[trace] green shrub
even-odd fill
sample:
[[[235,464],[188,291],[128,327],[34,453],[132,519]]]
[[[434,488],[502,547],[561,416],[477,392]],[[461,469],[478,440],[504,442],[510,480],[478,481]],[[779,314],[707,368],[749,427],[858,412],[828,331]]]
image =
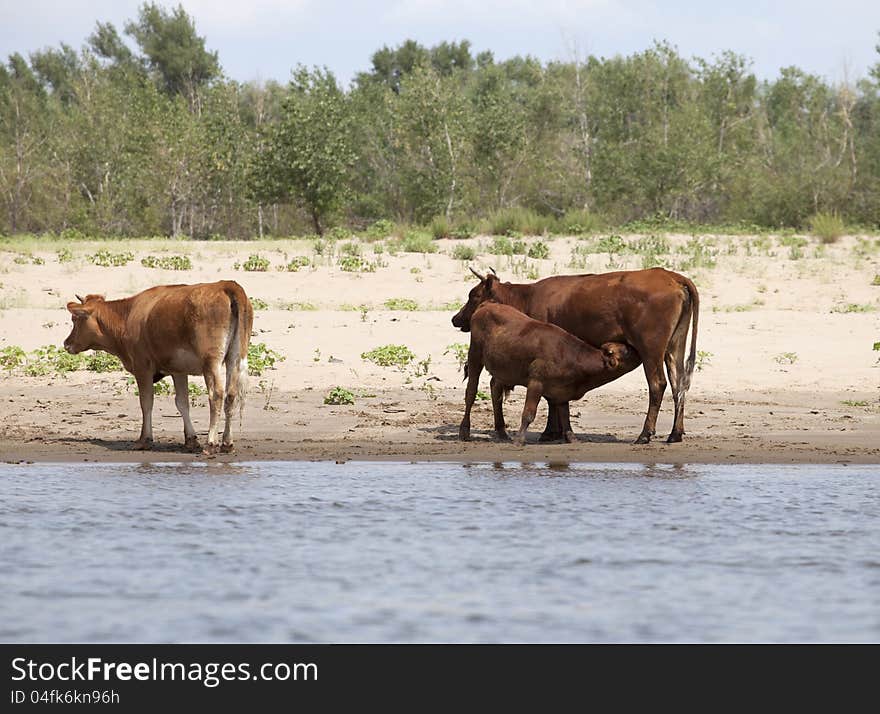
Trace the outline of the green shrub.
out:
[[[192,263],[190,257],[185,255],[178,255],[155,257],[157,256],[149,255],[141,260],[141,264],[145,267],[179,271],[192,269]]]
[[[462,244],[458,244],[454,246],[452,253],[452,257],[457,260],[468,261],[472,260],[476,258],[477,252],[474,247]]]
[[[414,360],[415,356],[413,352],[403,345],[384,345],[367,352],[362,353],[361,358],[383,367],[395,366],[401,369]]]
[[[324,398],[323,403],[326,405],[352,405],[355,403],[355,399],[354,395],[351,391],[336,385]]]
[[[268,309],[268,303],[264,300],[260,298],[255,297],[251,297],[250,302],[252,307],[254,311],[264,310]]]
[[[374,262],[370,262],[357,255],[342,255],[338,261],[338,265],[343,272],[375,272],[378,265]]]
[[[125,370],[120,360],[115,356],[103,351],[94,351],[85,355],[84,362],[84,369],[94,372],[101,373],[123,371]]]
[[[414,311],[418,310],[418,304],[415,300],[404,298],[390,298],[384,302],[384,305],[387,310],[396,311]]]
[[[448,345],[443,354],[446,355],[452,353],[458,363],[459,369],[460,369],[467,363],[468,357],[469,345],[462,343],[453,343]]]
[[[87,256],[87,260],[93,264],[102,267],[119,267],[124,266],[133,260],[134,256],[132,252],[114,253],[102,249],[93,255]]]
[[[11,371],[21,366],[25,362],[26,354],[22,348],[16,345],[13,345],[0,349],[0,367],[8,371]]]
[[[486,233],[497,236],[530,235],[541,235],[551,232],[556,226],[556,222],[553,217],[540,214],[530,209],[519,207],[511,207],[496,211],[482,223]]]
[[[282,354],[269,348],[263,343],[250,343],[248,351],[248,373],[252,376],[261,376],[266,369],[274,369],[276,362],[284,361],[285,357]]]
[[[449,220],[444,216],[438,216],[433,219],[429,225],[429,230],[434,240],[435,239],[442,239],[452,237],[452,230]]]
[[[300,268],[307,267],[312,263],[307,256],[294,256],[287,264],[284,269],[289,272],[296,272],[300,270]]]
[[[263,257],[258,254],[252,254],[242,266],[242,269],[247,272],[267,272],[270,266],[270,261],[266,258]]]
[[[395,229],[394,223],[392,221],[385,219],[379,219],[369,226],[365,232],[365,237],[369,240],[376,240],[383,239],[391,235]]]
[[[598,216],[584,209],[567,211],[564,216],[559,220],[559,225],[561,232],[567,235],[581,235],[595,232],[602,229],[603,223]]]
[[[809,220],[810,232],[824,243],[835,243],[845,232],[845,225],[843,219],[835,212],[820,212],[813,215]]]
[[[493,242],[489,248],[489,252],[496,255],[503,255],[512,256],[514,253],[514,248],[513,244],[509,238],[505,236],[497,236],[493,238]]]
[[[58,262],[62,264],[72,262],[73,258],[73,252],[66,248],[58,250],[56,254]]]
[[[437,247],[432,241],[432,235],[419,231],[409,230],[401,238],[393,242],[393,247],[398,251],[412,253],[433,253],[437,252]]]
[[[536,259],[547,259],[549,256],[549,247],[542,241],[538,241],[529,247],[527,254],[529,258]]]
[[[835,305],[831,310],[832,313],[868,313],[877,311],[877,307],[875,305],[868,303],[864,304],[850,303]]]

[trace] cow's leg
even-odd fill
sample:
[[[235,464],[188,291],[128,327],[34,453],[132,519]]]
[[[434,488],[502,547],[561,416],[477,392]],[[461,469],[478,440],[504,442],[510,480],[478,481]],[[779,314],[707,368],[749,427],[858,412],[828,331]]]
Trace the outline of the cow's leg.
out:
[[[674,410],[675,414],[673,427],[667,439],[667,443],[681,442],[684,431],[684,409],[686,393],[682,388],[682,377],[684,373],[683,355],[670,354],[666,353],[665,362],[674,401]]]
[[[210,454],[216,453],[218,445],[218,423],[224,400],[224,390],[221,378],[219,361],[207,364],[204,374],[210,408],[210,419],[208,435],[208,442],[203,453]]]
[[[570,404],[567,402],[556,405],[556,407],[559,417],[559,422],[562,430],[564,443],[573,443],[578,441],[578,440],[573,431],[570,421]]]
[[[552,407],[548,400],[548,420],[544,431],[539,438],[539,442],[550,442],[557,441],[563,438],[564,425],[560,425],[558,411]]]
[[[691,309],[684,309],[665,353],[665,364],[674,401],[674,410],[675,414],[673,427],[667,439],[667,443],[681,442],[684,431],[684,409],[686,393],[685,384],[685,357],[688,329],[691,317]]]
[[[138,388],[140,405],[142,413],[142,426],[139,438],[134,444],[133,448],[136,450],[149,450],[152,446],[153,437],[152,428],[152,422],[151,418],[154,398],[153,387],[152,371],[144,375],[137,375],[136,380]]]
[[[479,378],[483,368],[481,357],[472,344],[469,351],[467,369],[468,380],[465,397],[465,412],[459,430],[459,437],[461,441],[469,441],[471,424],[470,419],[470,415],[473,404],[475,400],[479,382]]]
[[[224,406],[225,414],[225,424],[222,439],[221,451],[229,453],[233,450],[233,443],[231,427],[234,411],[241,397],[240,361],[237,359],[227,360],[226,367],[226,394]]]
[[[528,387],[523,411],[520,429],[514,439],[514,443],[520,446],[525,445],[527,429],[534,419],[536,414],[537,408],[541,398],[541,385],[536,383],[531,383]]]
[[[190,417],[189,391],[188,384],[188,375],[184,374],[173,374],[172,377],[174,383],[175,393],[175,403],[183,420],[184,424],[185,447],[191,451],[198,451],[200,448],[195,429]]]
[[[494,427],[497,437],[502,440],[511,440],[506,430],[506,425],[503,415],[503,399],[504,387],[493,377],[490,382],[490,387],[493,407]]]
[[[644,425],[641,433],[635,443],[640,444],[648,444],[655,433],[657,418],[667,384],[663,369],[663,364],[656,352],[642,359],[649,390],[649,406]]]

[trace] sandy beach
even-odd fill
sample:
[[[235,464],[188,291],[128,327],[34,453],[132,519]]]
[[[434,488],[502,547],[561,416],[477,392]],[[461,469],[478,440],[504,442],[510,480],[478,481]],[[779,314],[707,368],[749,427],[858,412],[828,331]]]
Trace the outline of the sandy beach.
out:
[[[591,393],[572,407],[572,422],[580,442],[572,445],[535,443],[547,416],[542,403],[529,443],[524,448],[492,440],[490,401],[478,401],[473,414],[473,442],[462,444],[457,438],[465,388],[453,344],[466,345],[469,336],[454,329],[449,320],[476,281],[466,267],[495,268],[503,280],[526,283],[538,276],[642,267],[643,256],[636,252],[617,255],[582,250],[594,239],[545,238],[548,258],[493,255],[493,238],[435,241],[436,254],[390,252],[388,243],[356,242],[363,264],[375,270],[348,272],[340,266],[345,241],[327,244],[319,256],[310,241],[199,242],[166,240],[59,243],[13,241],[0,244],[0,350],[17,345],[27,352],[49,344],[61,345],[71,326],[65,304],[77,294],[102,293],[112,300],[158,284],[236,279],[257,304],[253,339],[284,356],[273,368],[252,379],[235,454],[212,457],[221,460],[304,459],[372,459],[567,462],[880,463],[880,353],[872,350],[880,329],[880,243],[875,237],[848,236],[826,247],[811,238],[793,250],[790,236],[698,236],[670,235],[663,261],[693,279],[700,290],[699,365],[687,401],[684,443],[665,445],[672,418],[672,399],[667,389],[654,444],[634,446],[647,406],[647,388],[641,368]],[[206,458],[183,450],[182,423],[170,395],[157,396],[154,415],[155,448],[147,453],[130,450],[141,423],[138,400],[125,372],[26,375],[21,368],[0,371],[0,461],[188,461]],[[406,345],[416,357],[407,367],[381,367],[360,357],[364,352],[389,344]],[[143,267],[143,257],[189,256],[193,268],[180,271]],[[103,267],[88,260],[100,250],[132,253],[133,259],[124,266]],[[203,442],[209,416],[205,397],[195,396],[192,415]],[[354,405],[324,405],[325,395],[337,385],[354,393]],[[516,390],[504,409],[509,424],[518,423],[525,390]],[[241,268],[252,254],[269,260],[267,272],[250,272]],[[452,257],[459,245],[475,248],[473,261]],[[293,272],[282,269],[299,255],[312,263]],[[643,237],[624,235],[622,240],[635,247]],[[488,374],[480,386],[488,394]]]

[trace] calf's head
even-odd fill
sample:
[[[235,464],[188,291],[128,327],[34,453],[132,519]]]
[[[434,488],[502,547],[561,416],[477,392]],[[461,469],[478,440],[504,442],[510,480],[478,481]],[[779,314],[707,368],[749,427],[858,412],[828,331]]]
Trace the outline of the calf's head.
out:
[[[464,332],[470,331],[470,320],[475,310],[484,302],[496,299],[495,288],[500,281],[494,271],[484,276],[480,275],[471,267],[471,271],[481,282],[471,290],[467,302],[452,319],[452,325]]]
[[[65,340],[63,346],[68,353],[75,354],[91,349],[97,349],[101,347],[103,333],[95,312],[104,301],[103,296],[93,295],[87,295],[85,300],[77,295],[79,302],[69,302],[66,307],[71,314],[73,326],[71,332]]]
[[[622,362],[626,362],[631,355],[631,349],[627,344],[612,342],[602,343],[601,349],[603,356],[604,365],[606,369],[613,370],[618,368]]]

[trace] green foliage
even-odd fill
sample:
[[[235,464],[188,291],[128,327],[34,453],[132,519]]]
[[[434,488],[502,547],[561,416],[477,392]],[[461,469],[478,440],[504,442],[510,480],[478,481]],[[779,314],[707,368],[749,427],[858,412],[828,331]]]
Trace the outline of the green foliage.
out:
[[[782,365],[793,365],[797,361],[798,357],[797,353],[791,352],[785,352],[777,355],[773,358],[776,363]]]
[[[408,230],[401,238],[393,242],[393,246],[396,251],[412,253],[433,253],[437,252],[437,247],[432,241],[431,235],[423,232],[412,230]]]
[[[378,266],[376,262],[371,262],[358,255],[342,255],[338,261],[338,265],[343,272],[375,272]]]
[[[361,354],[362,359],[372,362],[378,366],[387,367],[394,366],[402,369],[415,359],[415,354],[404,345],[398,345],[390,344],[382,346]]]
[[[324,398],[323,403],[326,405],[354,405],[355,401],[355,394],[349,390],[339,386],[335,386]]]
[[[73,261],[73,255],[71,250],[64,248],[57,251],[57,259],[60,264],[68,263]]]
[[[241,266],[244,271],[249,272],[265,272],[269,270],[270,264],[269,259],[263,257],[258,254],[251,254],[245,263]]]
[[[135,258],[132,252],[111,253],[109,250],[100,250],[96,253],[87,257],[87,260],[93,264],[102,267],[119,267],[124,266]]]
[[[454,246],[452,253],[452,257],[457,260],[466,261],[470,261],[476,259],[477,252],[474,247],[462,244],[458,244]]]
[[[809,222],[810,230],[813,235],[820,238],[823,243],[835,243],[845,232],[845,225],[841,217],[835,212],[819,212],[810,217]]]
[[[878,309],[876,305],[868,303],[863,304],[853,303],[842,303],[835,306],[831,309],[831,313],[841,313],[845,314],[850,313],[868,313],[877,311]]]
[[[364,233],[364,237],[369,240],[378,240],[386,238],[392,234],[395,228],[394,224],[392,221],[385,219],[380,219],[371,224]]]
[[[284,360],[285,356],[278,352],[269,348],[263,343],[256,343],[252,342],[249,346],[248,353],[248,373],[252,376],[261,376],[266,369],[274,369],[276,363]]]
[[[696,367],[698,371],[702,371],[703,368],[709,365],[714,354],[710,351],[698,350],[696,357]]]
[[[156,256],[150,255],[141,260],[141,264],[145,267],[179,271],[188,270],[192,270],[192,263],[190,257],[185,255]]]
[[[27,353],[19,346],[9,346],[0,351],[0,367],[8,371],[21,369],[26,376],[43,376],[51,374],[59,374],[64,375],[70,372],[83,370],[101,373],[107,372],[122,371],[123,367],[118,358],[102,351],[96,351],[74,355],[55,345],[46,345]]]
[[[406,298],[390,298],[385,301],[384,305],[387,310],[396,311],[415,311],[419,308],[418,303],[414,300]]]
[[[530,246],[527,253],[528,257],[534,259],[548,259],[550,253],[549,248],[544,242],[538,241]]]
[[[254,297],[250,297],[250,301],[252,308],[256,311],[260,311],[268,309],[269,305],[266,301],[260,298]]]
[[[306,256],[295,256],[285,265],[285,270],[289,272],[297,272],[301,268],[308,267],[311,263],[310,259]]]
[[[459,370],[467,363],[469,347],[467,344],[461,343],[452,343],[445,348],[444,356],[451,353],[455,358],[458,364]]]
[[[16,345],[12,345],[0,349],[0,366],[5,370],[10,371],[14,370],[23,365],[26,359],[26,352],[20,347]]]

